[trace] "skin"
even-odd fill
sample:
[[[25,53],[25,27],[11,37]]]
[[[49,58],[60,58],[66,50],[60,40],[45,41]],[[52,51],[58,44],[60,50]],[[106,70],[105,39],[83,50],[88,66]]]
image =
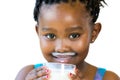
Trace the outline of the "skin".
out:
[[[70,80],[94,80],[94,77],[96,73],[97,67],[91,65],[85,62],[84,60],[86,57],[88,53],[90,44],[94,42],[98,35],[101,29],[101,24],[99,23],[94,23],[96,24],[91,23],[91,21],[92,17],[91,17],[83,4],[79,2],[79,3],[72,4],[72,7],[70,3],[65,3],[50,5],[43,5],[41,9],[40,10],[41,14],[40,12],[38,23],[36,26],[36,31],[40,40],[40,45],[43,55],[48,62],[53,62],[66,63],[75,64],[77,67],[75,71],[76,75],[70,73],[68,76],[69,76]],[[26,67],[21,70],[16,78],[16,80],[31,80],[35,79],[40,80],[49,80],[49,78],[50,70],[49,70],[45,67],[44,66],[37,69],[37,70],[32,67],[34,66],[32,65]],[[76,55],[66,59],[61,62],[61,59],[53,57],[52,54],[52,52],[61,52],[59,53],[66,52],[75,52],[76,54]],[[108,71],[107,71],[104,76],[103,80],[120,80],[116,74],[112,72]],[[36,74],[36,70],[37,72],[37,76],[34,74]]]

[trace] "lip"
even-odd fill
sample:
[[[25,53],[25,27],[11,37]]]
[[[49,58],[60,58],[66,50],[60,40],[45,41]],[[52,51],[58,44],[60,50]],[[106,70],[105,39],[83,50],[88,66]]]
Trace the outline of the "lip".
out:
[[[70,60],[73,58],[69,56],[70,57],[63,57],[65,58],[61,57],[54,57],[54,60],[57,62],[63,63],[67,63],[71,61]]]
[[[53,54],[52,55],[52,56],[54,60],[55,61],[61,63],[67,63],[71,62],[71,61],[77,54],[76,53],[72,54],[64,53],[65,54],[61,53],[56,53],[58,54],[55,53]]]

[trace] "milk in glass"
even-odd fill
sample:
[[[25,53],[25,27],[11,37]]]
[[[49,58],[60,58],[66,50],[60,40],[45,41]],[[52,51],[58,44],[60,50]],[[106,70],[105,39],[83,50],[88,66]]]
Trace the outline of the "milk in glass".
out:
[[[51,70],[50,79],[51,80],[69,80],[69,76],[68,78],[69,73],[73,73],[74,74],[75,65],[71,64],[67,64],[57,63],[46,63],[45,66],[46,66]]]

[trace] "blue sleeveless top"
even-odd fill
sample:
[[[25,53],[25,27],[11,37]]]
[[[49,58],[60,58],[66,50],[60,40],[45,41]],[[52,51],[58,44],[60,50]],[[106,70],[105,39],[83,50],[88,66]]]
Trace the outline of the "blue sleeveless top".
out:
[[[96,74],[94,78],[94,80],[103,80],[104,75],[106,71],[106,69],[102,68],[98,68]]]
[[[103,80],[104,75],[106,71],[106,69],[102,68],[98,68],[96,72],[96,74],[94,78],[94,80]],[[39,67],[43,66],[43,64],[38,64],[34,65],[34,67],[35,69]]]

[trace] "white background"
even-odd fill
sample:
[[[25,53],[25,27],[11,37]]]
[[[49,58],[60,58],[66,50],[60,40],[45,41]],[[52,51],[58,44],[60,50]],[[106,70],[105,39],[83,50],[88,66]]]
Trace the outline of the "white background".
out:
[[[36,24],[33,19],[33,9],[35,1],[36,0],[0,0],[0,80],[14,80],[19,70],[25,66],[30,64],[34,64],[42,62],[46,62],[45,61],[41,54],[39,46],[39,41],[34,28],[35,24]],[[120,51],[120,19],[120,7],[119,0],[106,0],[108,4],[109,5],[104,7],[106,8],[102,8],[98,21],[99,22],[101,22],[103,26],[102,29],[102,30],[97,40],[92,44],[91,45],[90,51],[88,56],[86,59],[86,61],[94,65],[99,67],[103,67],[109,70],[111,70],[120,75],[120,55],[119,57]]]

